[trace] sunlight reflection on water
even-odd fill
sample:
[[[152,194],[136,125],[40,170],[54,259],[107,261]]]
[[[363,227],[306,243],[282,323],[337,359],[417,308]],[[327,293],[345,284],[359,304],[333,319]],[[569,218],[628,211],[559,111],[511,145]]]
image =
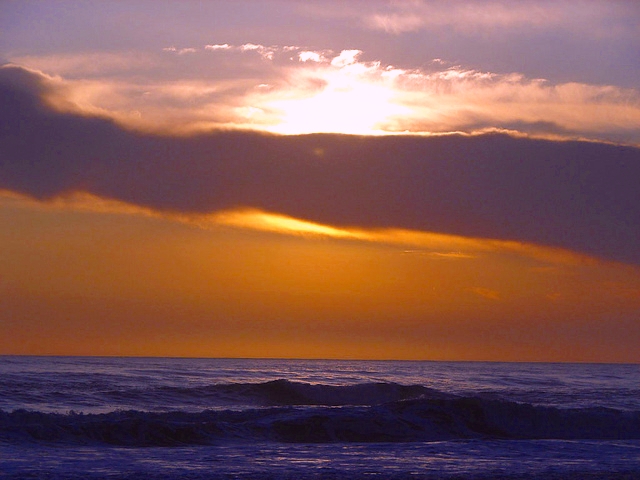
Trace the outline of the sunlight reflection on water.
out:
[[[487,478],[497,474],[511,476],[556,474],[571,478],[579,472],[599,472],[634,471],[640,474],[640,441],[610,442],[568,441],[466,441],[401,444],[353,444],[292,445],[286,444],[230,445],[211,447],[149,448],[112,448],[69,447],[59,448],[40,446],[16,451],[15,447],[0,445],[1,479],[16,471],[36,477],[47,472],[47,478],[72,478],[81,472],[88,478],[115,477],[133,472],[152,478],[227,478],[244,474],[248,478],[268,478],[282,476],[286,478],[316,478],[319,473],[332,475],[326,478],[347,479],[362,478],[367,475],[395,474],[398,479],[418,475],[436,475],[440,478],[470,477]]]

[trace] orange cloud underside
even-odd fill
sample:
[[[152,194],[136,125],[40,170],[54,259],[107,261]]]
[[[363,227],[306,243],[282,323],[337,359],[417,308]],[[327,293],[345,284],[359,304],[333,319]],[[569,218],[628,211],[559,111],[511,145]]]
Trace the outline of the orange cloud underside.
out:
[[[638,361],[640,276],[639,268],[587,259],[573,253],[520,244],[444,236],[420,232],[340,229],[256,211],[230,212],[198,217],[167,216],[137,207],[79,194],[44,204],[6,193],[0,202],[0,220],[13,228],[0,230],[0,324],[0,353],[292,357]]]

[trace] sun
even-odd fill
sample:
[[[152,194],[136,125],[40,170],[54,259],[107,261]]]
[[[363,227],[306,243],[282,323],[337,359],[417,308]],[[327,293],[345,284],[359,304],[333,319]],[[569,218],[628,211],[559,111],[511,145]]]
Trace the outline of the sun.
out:
[[[368,80],[365,75],[344,68],[337,71],[327,72],[321,77],[325,88],[311,93],[302,91],[297,95],[269,100],[264,103],[264,109],[274,112],[277,122],[267,128],[270,132],[283,134],[329,133],[360,134],[371,135],[389,133],[384,127],[392,119],[409,113],[411,109],[398,103],[396,91],[388,84]]]
[[[269,129],[275,133],[289,134],[318,133],[373,134],[383,132],[381,126],[389,117],[402,114],[403,107],[390,103],[391,92],[386,88],[367,85],[358,86],[344,89],[329,87],[322,92],[310,98],[294,100],[275,101],[269,106],[281,112],[282,122]]]

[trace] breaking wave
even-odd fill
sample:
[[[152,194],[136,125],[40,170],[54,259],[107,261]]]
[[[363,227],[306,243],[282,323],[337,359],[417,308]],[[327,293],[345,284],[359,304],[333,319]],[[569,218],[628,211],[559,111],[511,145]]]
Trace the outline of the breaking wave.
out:
[[[420,386],[404,386],[392,383],[371,383],[347,386],[319,385],[278,380],[270,382],[251,384],[225,384],[191,388],[164,388],[164,395],[198,398],[201,403],[205,396],[216,406],[222,403],[255,405],[251,408],[209,409],[197,412],[181,411],[156,412],[132,410],[119,410],[100,414],[66,413],[48,413],[21,409],[10,412],[0,411],[0,441],[12,443],[38,442],[132,446],[212,445],[233,442],[283,442],[306,443],[347,442],[408,442],[465,439],[640,439],[640,411],[625,411],[598,407],[565,409],[478,397],[459,397]]]
[[[395,383],[367,383],[351,385],[330,385],[295,382],[282,379],[261,383],[229,383],[187,388],[164,386],[145,393],[159,395],[182,404],[188,404],[191,399],[200,404],[207,400],[212,406],[225,405],[281,406],[306,405],[340,406],[351,405],[371,405],[422,397],[441,397],[445,394],[423,386],[415,385],[402,385]],[[137,394],[132,391],[127,394]]]

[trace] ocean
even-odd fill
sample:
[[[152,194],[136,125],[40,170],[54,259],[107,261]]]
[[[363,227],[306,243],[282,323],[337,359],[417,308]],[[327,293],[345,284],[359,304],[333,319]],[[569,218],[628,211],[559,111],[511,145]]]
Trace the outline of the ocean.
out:
[[[391,361],[62,357],[0,356],[0,479],[350,479],[640,479],[640,365]]]

